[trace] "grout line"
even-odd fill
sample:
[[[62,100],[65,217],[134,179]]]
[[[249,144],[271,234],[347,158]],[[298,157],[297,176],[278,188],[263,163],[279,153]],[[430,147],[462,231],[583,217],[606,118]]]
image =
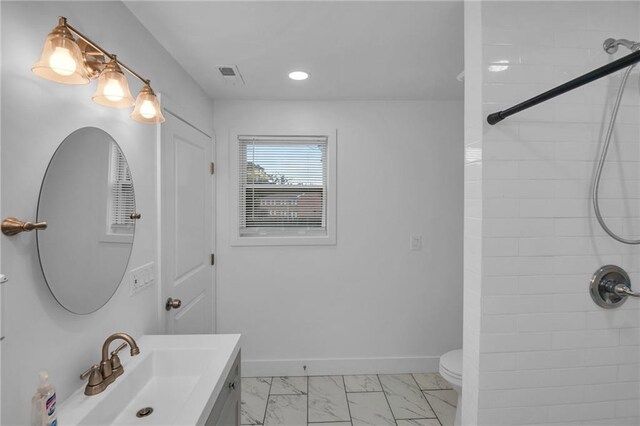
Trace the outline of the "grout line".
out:
[[[342,379],[344,392],[347,404],[348,411],[349,415],[349,419],[352,426],[353,426],[353,418],[351,414],[350,408],[350,404],[347,391],[346,390],[346,385],[344,377],[344,375],[341,376]]]
[[[270,377],[269,388],[269,390],[267,396],[267,403],[265,406],[265,410],[262,422],[261,424],[264,425],[266,420],[266,415],[268,410],[271,393],[271,389],[273,382],[274,377]]]
[[[279,393],[277,394],[272,394],[269,396],[275,396],[273,397],[282,396],[304,396],[307,394],[303,393]]]
[[[421,395],[427,403],[434,415],[440,425],[442,425],[442,423],[439,418],[436,412],[433,408],[428,399],[424,394],[423,390],[420,389],[420,386],[415,378],[413,373],[410,375],[417,387]]]
[[[309,424],[309,405],[310,401],[309,394],[309,377],[308,375],[306,379],[307,389],[306,395],[307,397],[307,405],[306,403],[307,411],[306,409],[307,415],[307,424]]]
[[[377,374],[376,373],[376,377],[380,385],[384,396],[390,411],[391,411],[393,419],[396,425],[397,426],[397,423],[398,419],[396,419],[395,414],[388,399],[387,395],[385,391],[379,376],[381,375]]]

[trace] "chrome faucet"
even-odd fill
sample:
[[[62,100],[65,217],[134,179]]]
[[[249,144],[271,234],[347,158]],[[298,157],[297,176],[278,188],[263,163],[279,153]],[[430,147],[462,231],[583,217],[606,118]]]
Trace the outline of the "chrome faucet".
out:
[[[124,369],[117,353],[128,345],[130,349],[131,356],[139,355],[140,351],[134,339],[128,333],[115,333],[108,337],[105,341],[102,347],[102,358],[100,364],[95,364],[79,376],[83,380],[89,378],[85,391],[85,395],[95,395],[101,393],[123,373]],[[118,346],[115,350],[111,352],[111,357],[109,357],[109,347],[112,342],[118,339],[126,341]]]

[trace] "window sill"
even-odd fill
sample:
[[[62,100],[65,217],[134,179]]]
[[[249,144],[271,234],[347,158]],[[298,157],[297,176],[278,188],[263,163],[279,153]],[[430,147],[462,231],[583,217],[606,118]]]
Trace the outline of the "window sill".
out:
[[[328,245],[336,245],[336,235],[310,236],[241,236],[236,235],[231,242],[231,246],[305,246]]]

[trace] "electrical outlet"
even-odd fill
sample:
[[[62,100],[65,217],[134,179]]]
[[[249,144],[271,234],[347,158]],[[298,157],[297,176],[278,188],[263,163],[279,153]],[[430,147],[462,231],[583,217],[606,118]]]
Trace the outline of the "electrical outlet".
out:
[[[130,289],[130,293],[132,296],[144,289],[151,286],[155,283],[155,262],[150,262],[129,272]]]
[[[410,236],[410,250],[414,251],[418,251],[422,250],[422,235],[412,234]]]

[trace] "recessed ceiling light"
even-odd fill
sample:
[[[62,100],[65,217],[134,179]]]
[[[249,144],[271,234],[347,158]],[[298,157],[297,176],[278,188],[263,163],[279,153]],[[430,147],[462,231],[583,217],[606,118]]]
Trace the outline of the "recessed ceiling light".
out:
[[[289,73],[289,78],[293,80],[306,80],[308,77],[309,79],[309,74],[307,72],[301,71],[294,71]]]

